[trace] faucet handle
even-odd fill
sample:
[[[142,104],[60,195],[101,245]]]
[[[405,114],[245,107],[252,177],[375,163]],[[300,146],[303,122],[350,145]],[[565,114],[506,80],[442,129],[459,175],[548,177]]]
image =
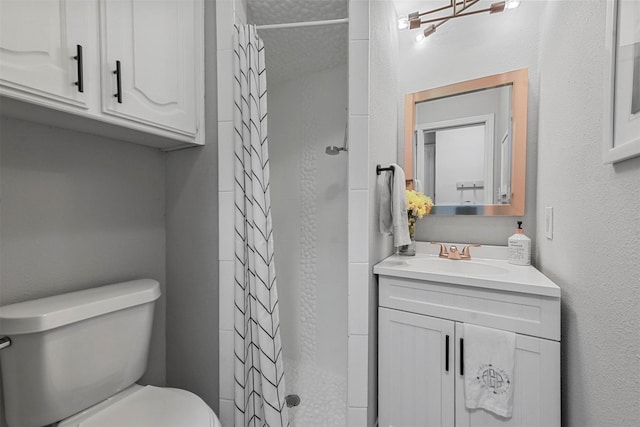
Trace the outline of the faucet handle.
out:
[[[461,254],[458,250],[457,246],[455,245],[451,245],[449,249],[449,254],[447,258],[453,260],[458,260],[462,259]]]
[[[439,257],[448,258],[449,254],[445,245],[445,244],[437,242],[431,242],[432,245],[438,245],[440,246]]]
[[[471,259],[470,250],[471,247],[481,247],[481,245],[477,244],[469,244],[464,247],[462,251],[461,256],[464,259]]]

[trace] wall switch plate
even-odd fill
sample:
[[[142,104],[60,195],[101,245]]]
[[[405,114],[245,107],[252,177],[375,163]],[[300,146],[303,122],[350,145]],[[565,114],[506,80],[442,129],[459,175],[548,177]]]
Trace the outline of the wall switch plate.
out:
[[[553,238],[553,207],[545,207],[545,234],[547,239],[552,240]]]

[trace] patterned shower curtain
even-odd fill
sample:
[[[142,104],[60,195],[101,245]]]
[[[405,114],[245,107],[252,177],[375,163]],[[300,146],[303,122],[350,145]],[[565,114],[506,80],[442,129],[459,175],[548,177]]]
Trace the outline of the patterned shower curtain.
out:
[[[253,26],[244,25],[236,28],[234,48],[234,122],[235,182],[234,186],[235,212],[234,216],[235,232],[235,303],[234,316],[235,338],[234,342],[235,360],[235,427],[256,426],[285,427],[289,425],[287,409],[285,402],[285,384],[279,320],[271,213],[268,144],[267,139],[267,103],[264,47]]]

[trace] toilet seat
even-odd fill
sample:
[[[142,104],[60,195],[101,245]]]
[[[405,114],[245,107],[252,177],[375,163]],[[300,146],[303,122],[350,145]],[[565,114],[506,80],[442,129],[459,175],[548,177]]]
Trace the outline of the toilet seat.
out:
[[[181,427],[221,427],[215,413],[197,395],[181,389],[134,385],[107,400],[96,405],[59,423],[57,427]]]

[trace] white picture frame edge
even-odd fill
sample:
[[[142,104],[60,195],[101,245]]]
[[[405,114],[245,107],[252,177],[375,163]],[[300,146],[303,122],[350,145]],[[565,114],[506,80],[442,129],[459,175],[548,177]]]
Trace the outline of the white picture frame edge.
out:
[[[640,137],[616,146],[614,138],[614,118],[616,55],[616,50],[617,6],[618,0],[606,1],[605,55],[604,90],[603,144],[603,164],[610,164],[629,159],[640,155]]]

